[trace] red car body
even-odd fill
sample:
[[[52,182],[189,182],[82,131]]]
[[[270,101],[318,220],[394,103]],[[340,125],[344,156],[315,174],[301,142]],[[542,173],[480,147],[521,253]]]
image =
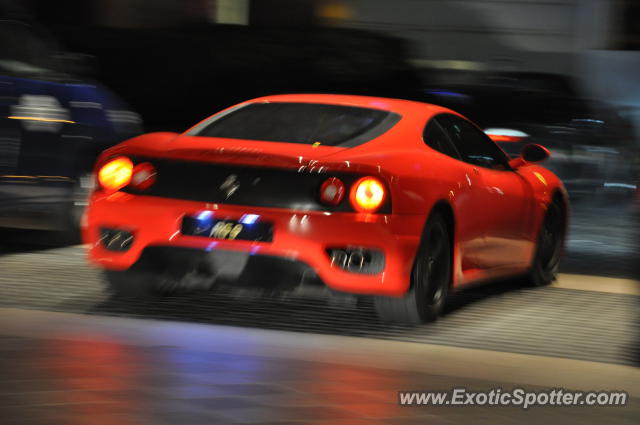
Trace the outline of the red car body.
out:
[[[457,287],[484,280],[526,273],[532,265],[543,217],[554,196],[566,204],[566,193],[558,178],[544,167],[523,162],[514,169],[490,169],[450,157],[430,147],[423,138],[424,129],[433,117],[445,114],[461,116],[450,110],[434,105],[394,99],[340,95],[277,95],[250,100],[213,116],[220,116],[252,103],[306,103],[351,106],[392,112],[400,118],[391,128],[369,141],[352,147],[275,142],[194,136],[194,131],[205,125],[211,118],[182,134],[154,133],[133,138],[104,152],[98,162],[97,169],[112,157],[124,156],[149,160],[177,160],[195,164],[223,164],[254,168],[285,169],[303,174],[317,173],[327,177],[352,173],[378,178],[386,187],[389,205],[384,209],[373,213],[259,205],[242,205],[180,199],[121,191],[110,192],[98,187],[91,196],[84,224],[84,239],[89,245],[89,261],[107,270],[125,270],[134,266],[146,248],[157,246],[242,252],[291,259],[308,265],[328,287],[342,292],[399,297],[409,290],[412,272],[427,220],[436,209],[447,215],[452,234],[453,248],[451,286]],[[208,210],[217,217],[236,221],[251,213],[274,226],[272,241],[229,240],[186,235],[181,232],[182,217]],[[378,250],[384,254],[384,266],[376,273],[355,273],[335,265],[327,250],[333,247],[355,247]],[[108,250],[101,241],[101,228],[126,229],[134,238],[126,251]],[[286,180],[272,190],[290,191],[291,182]],[[223,181],[203,181],[202,185],[217,189]]]

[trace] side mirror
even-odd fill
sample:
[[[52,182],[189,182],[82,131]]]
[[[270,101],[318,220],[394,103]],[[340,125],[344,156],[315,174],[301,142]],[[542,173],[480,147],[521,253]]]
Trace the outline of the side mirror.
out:
[[[546,148],[538,144],[527,144],[522,150],[521,156],[525,161],[530,162],[540,162],[545,160],[551,156],[550,151]]]
[[[545,147],[538,144],[528,144],[523,148],[519,157],[512,159],[509,163],[511,167],[515,169],[528,163],[532,163],[544,161],[551,156],[550,151]]]

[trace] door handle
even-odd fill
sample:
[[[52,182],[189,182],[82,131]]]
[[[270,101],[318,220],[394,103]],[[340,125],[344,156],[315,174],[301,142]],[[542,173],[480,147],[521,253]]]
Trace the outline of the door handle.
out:
[[[479,172],[478,168],[473,168],[473,171],[475,175],[479,175],[480,172]]]

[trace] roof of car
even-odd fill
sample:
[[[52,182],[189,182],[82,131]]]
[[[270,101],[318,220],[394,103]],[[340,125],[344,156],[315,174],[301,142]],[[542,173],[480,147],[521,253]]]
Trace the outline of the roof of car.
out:
[[[316,103],[361,107],[391,111],[403,115],[412,112],[434,113],[439,112],[446,112],[448,109],[436,105],[413,101],[392,98],[352,95],[326,94],[284,94],[282,95],[276,95],[266,96],[250,100],[249,103],[258,102],[271,102]]]

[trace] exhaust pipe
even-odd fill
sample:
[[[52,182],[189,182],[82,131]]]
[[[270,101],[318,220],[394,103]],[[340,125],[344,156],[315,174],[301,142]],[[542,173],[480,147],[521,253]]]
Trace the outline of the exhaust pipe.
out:
[[[108,250],[113,251],[124,252],[128,250],[131,246],[135,237],[130,232],[123,230],[117,229],[113,229],[103,228],[99,231],[101,232],[100,243]]]
[[[384,254],[379,251],[357,247],[355,248],[333,249],[329,249],[328,252],[331,259],[331,265],[339,267],[347,271],[355,273],[372,274],[380,273],[384,267]]]

